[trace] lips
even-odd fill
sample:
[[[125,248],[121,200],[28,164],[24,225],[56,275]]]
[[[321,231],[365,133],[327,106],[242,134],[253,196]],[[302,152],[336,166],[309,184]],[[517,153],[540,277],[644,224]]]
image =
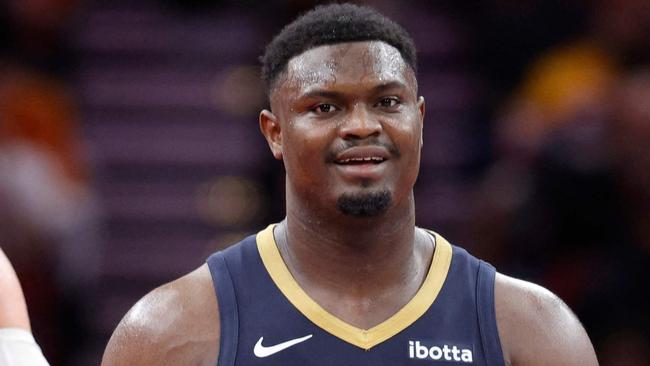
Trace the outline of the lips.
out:
[[[373,157],[353,158],[345,159],[341,160],[337,160],[337,164],[349,164],[370,163],[380,163],[386,160],[380,157],[379,157],[371,156]]]
[[[384,163],[391,158],[391,153],[385,147],[373,145],[374,146],[360,146],[349,148],[336,155],[334,161],[334,166],[343,179],[350,182],[357,182],[362,181],[366,182],[373,181],[377,181],[381,179],[385,176],[388,164]]]
[[[357,147],[354,147],[347,149],[336,155],[334,162],[340,165],[378,164],[380,164],[390,158],[390,154],[388,150],[381,146],[361,146]]]

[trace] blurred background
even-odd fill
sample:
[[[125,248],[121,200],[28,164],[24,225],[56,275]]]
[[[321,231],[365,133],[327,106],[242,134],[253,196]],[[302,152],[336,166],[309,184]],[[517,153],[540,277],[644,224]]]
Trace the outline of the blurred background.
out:
[[[227,0],[2,0],[0,7],[0,245],[14,264],[25,290],[35,335],[52,365],[97,365],[109,336],[125,312],[148,291],[201,265],[209,254],[284,218],[282,164],[273,159],[257,127],[258,111],[267,105],[259,77],[259,58],[266,44],[283,25],[318,2],[302,0],[241,1]],[[421,173],[416,187],[417,225],[437,230],[453,241],[494,264],[501,272],[545,285],[565,300],[584,323],[596,347],[602,365],[650,365],[648,282],[650,276],[650,2],[646,0],[583,0],[381,1],[365,1],[408,28],[418,45],[420,93],[426,97],[427,111]]]

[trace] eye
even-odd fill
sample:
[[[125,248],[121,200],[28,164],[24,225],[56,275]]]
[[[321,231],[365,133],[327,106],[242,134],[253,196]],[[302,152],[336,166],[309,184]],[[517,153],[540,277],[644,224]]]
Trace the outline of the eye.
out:
[[[385,108],[394,108],[400,104],[400,100],[394,97],[386,97],[386,98],[379,99],[381,100],[377,103],[377,106]]]
[[[338,110],[338,108],[332,104],[325,103],[317,105],[311,110],[317,114],[324,114],[331,113],[337,110]]]

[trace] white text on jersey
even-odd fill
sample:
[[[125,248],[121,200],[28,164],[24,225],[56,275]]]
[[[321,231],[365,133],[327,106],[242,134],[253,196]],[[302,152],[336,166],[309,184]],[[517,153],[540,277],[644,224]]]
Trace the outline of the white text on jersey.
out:
[[[409,341],[409,358],[414,359],[430,359],[436,361],[440,360],[461,362],[464,363],[473,363],[473,355],[471,349],[459,348],[455,345],[450,346],[445,344],[441,347],[436,345],[429,347],[422,345],[420,341]]]

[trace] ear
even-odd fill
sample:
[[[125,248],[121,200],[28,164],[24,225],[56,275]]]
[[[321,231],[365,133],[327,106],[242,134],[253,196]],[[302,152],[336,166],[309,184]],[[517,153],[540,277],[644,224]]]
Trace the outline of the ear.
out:
[[[260,112],[259,121],[260,129],[266,140],[275,158],[279,160],[283,159],[282,150],[282,143],[281,126],[276,116],[270,111],[265,109]]]
[[[417,103],[419,112],[419,117],[421,126],[420,147],[420,149],[423,145],[423,135],[422,135],[424,120],[426,107],[425,109],[425,101],[423,96],[420,96]]]

